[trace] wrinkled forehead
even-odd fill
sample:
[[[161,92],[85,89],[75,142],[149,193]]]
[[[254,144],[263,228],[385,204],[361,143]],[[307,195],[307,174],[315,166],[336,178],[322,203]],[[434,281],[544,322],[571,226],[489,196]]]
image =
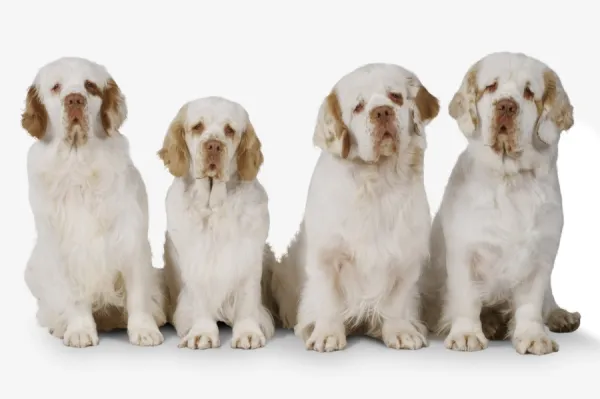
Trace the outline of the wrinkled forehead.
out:
[[[478,87],[483,87],[496,81],[500,84],[508,82],[513,82],[520,86],[528,84],[534,86],[543,88],[544,84],[544,73],[547,68],[542,62],[523,54],[513,53],[499,53],[488,56],[481,60],[478,70],[477,79]]]
[[[245,127],[247,123],[248,117],[247,113],[243,107],[237,103],[223,98],[215,97],[209,97],[194,101],[188,104],[187,111],[187,124],[193,124],[202,121],[205,125],[222,124],[229,123],[233,128],[238,129]]]
[[[52,86],[57,83],[65,84],[71,82],[82,82],[86,80],[91,80],[99,86],[103,86],[110,77],[105,67],[85,59],[77,58],[61,58],[46,65],[40,69],[35,79],[35,83],[39,86]]]
[[[358,99],[367,100],[375,94],[384,94],[387,92],[393,92],[400,93],[406,97],[408,93],[408,85],[411,80],[415,79],[414,75],[400,66],[388,64],[368,64],[353,71],[345,76],[336,84],[335,89],[341,101]]]

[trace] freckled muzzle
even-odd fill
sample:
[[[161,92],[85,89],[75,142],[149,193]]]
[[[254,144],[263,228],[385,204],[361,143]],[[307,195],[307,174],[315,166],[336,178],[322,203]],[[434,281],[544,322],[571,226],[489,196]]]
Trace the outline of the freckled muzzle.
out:
[[[375,153],[384,156],[389,156],[397,151],[398,128],[396,124],[396,115],[394,109],[390,106],[385,105],[373,108],[369,114],[369,118],[374,127],[372,135]]]
[[[76,147],[87,143],[88,133],[87,100],[84,95],[77,93],[71,93],[66,96],[63,101],[63,105],[66,125],[66,135],[65,139],[71,146]]]
[[[87,99],[82,95],[77,93],[73,93],[66,96],[64,100],[64,106],[67,118],[69,124],[80,124],[84,121],[85,115],[85,111],[87,104]]]
[[[212,139],[203,143],[201,147],[203,161],[201,167],[202,169],[201,176],[207,176],[213,178],[221,179],[223,174],[223,166],[227,149],[226,144],[219,140]]]
[[[519,105],[513,98],[504,98],[495,102],[494,107],[494,115],[492,133],[492,148],[497,154],[515,155],[518,148],[517,143],[517,132],[518,126],[517,121],[517,117],[519,113]]]

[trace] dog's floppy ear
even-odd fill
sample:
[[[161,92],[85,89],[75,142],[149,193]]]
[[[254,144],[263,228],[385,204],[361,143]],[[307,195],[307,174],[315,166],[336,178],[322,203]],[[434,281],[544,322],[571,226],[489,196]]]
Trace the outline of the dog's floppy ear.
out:
[[[185,140],[185,131],[184,124],[186,112],[186,107],[182,107],[171,123],[164,139],[162,148],[157,153],[159,157],[172,175],[176,177],[181,177],[188,173],[190,165],[190,155]]]
[[[313,143],[320,148],[342,158],[347,158],[350,151],[350,135],[348,129],[342,120],[342,114],[337,93],[333,90],[324,100],[321,105],[318,114],[317,121],[313,137]]]
[[[573,107],[567,94],[563,87],[558,75],[549,68],[544,73],[544,84],[545,88],[541,103],[541,110],[537,128],[537,135],[545,144],[551,144],[557,141],[561,132],[569,130],[574,125]]]
[[[253,180],[257,177],[259,170],[263,163],[264,159],[261,149],[261,143],[256,134],[252,124],[248,122],[246,129],[242,134],[240,142],[237,148],[236,155],[237,170],[241,180],[249,181]]]
[[[469,70],[464,77],[461,85],[459,89],[454,95],[450,103],[448,108],[450,116],[457,121],[460,129],[466,136],[472,136],[476,130],[479,122],[476,105],[477,101],[477,76],[478,64],[474,64]]]
[[[33,85],[28,88],[26,99],[25,110],[22,115],[21,122],[22,127],[33,137],[41,140],[45,134],[48,124],[48,114],[46,109],[39,96],[37,88]]]
[[[101,117],[102,124],[108,135],[113,135],[118,132],[119,129],[127,118],[128,108],[127,110],[126,100],[117,83],[111,78],[107,82],[102,94]]]
[[[413,79],[410,84],[410,91],[414,106],[412,110],[414,121],[420,128],[425,127],[430,122],[438,116],[440,108],[439,101],[436,97],[431,94],[423,84]]]

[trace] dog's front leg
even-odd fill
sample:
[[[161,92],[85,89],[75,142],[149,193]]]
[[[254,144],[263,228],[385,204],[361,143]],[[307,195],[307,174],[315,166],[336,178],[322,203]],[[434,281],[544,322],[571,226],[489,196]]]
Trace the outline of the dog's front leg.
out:
[[[465,252],[449,244],[446,256],[447,280],[447,295],[444,306],[444,319],[451,323],[450,331],[444,342],[446,348],[461,351],[477,351],[487,348],[488,341],[483,332],[480,316],[482,307],[481,295],[473,280]]]
[[[160,345],[164,340],[151,311],[151,298],[153,279],[152,280],[151,258],[149,244],[142,244],[140,253],[135,254],[131,257],[131,261],[125,269],[124,276],[126,291],[126,303],[128,316],[127,329],[130,342],[135,345],[146,346],[151,346]]]
[[[204,291],[200,289],[192,289],[188,286],[184,286],[179,296],[178,303],[173,318],[174,324],[181,339],[179,344],[179,348],[199,349],[207,349],[220,347],[219,331],[215,316],[210,310],[210,303]]]
[[[515,313],[514,317],[515,327],[512,336],[513,344],[518,353],[523,354],[528,353],[538,355],[547,354],[558,351],[558,346],[548,335],[545,330],[543,319],[543,305],[545,293],[550,277],[550,269],[546,267],[539,267],[530,277],[515,288],[513,299],[515,306]]]
[[[382,340],[389,347],[395,349],[418,349],[428,346],[427,336],[427,330],[424,325],[419,319],[419,312],[418,289],[417,284],[420,267],[419,263],[410,268],[408,274],[398,278],[397,282],[390,295],[384,303],[381,309],[380,314],[382,318]]]
[[[273,335],[274,328],[272,320],[262,305],[261,296],[260,275],[246,279],[242,285],[236,299],[235,304],[231,347],[242,349],[254,349],[262,347],[266,344],[266,339]]]
[[[318,259],[309,259],[306,270],[307,278],[302,291],[298,315],[298,322],[295,328],[295,332],[304,339],[306,348],[320,352],[330,352],[344,349],[346,345],[346,334],[343,316],[343,300],[341,291],[337,284],[337,275],[339,271],[335,264],[328,264]]]

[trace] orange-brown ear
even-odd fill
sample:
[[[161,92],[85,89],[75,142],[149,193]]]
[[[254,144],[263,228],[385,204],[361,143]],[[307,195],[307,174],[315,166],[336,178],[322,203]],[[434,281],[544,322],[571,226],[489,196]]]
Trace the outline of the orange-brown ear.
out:
[[[421,123],[425,125],[435,118],[439,113],[440,108],[438,99],[434,96],[422,85],[418,89],[414,102],[419,114]]]
[[[26,108],[22,115],[21,124],[24,129],[27,130],[30,135],[38,139],[42,139],[46,131],[48,123],[48,114],[46,109],[39,97],[38,91],[34,85],[29,87],[26,98]]]
[[[159,157],[172,175],[176,177],[182,177],[189,171],[190,161],[189,151],[185,142],[185,136],[184,119],[185,111],[184,107],[179,111],[177,115],[171,123],[164,139],[162,148],[157,153]]]
[[[568,96],[562,85],[561,81],[554,71],[548,68],[544,74],[545,89],[540,106],[540,114],[537,123],[537,136],[546,144],[551,145],[555,143],[559,138],[561,132],[569,130],[574,125],[573,109]]]
[[[241,179],[246,181],[250,181],[255,179],[264,160],[261,148],[261,143],[257,136],[251,123],[249,122],[245,131],[242,135],[241,140],[237,148],[236,157],[238,173]]]
[[[344,159],[348,157],[351,145],[349,130],[342,120],[342,112],[340,106],[338,97],[336,91],[332,91],[324,100],[319,108],[315,130],[313,136],[313,143],[320,148]]]
[[[112,135],[118,132],[118,130],[126,119],[127,117],[127,107],[125,98],[117,84],[113,79],[109,79],[102,93],[101,118],[103,126],[108,135]]]
[[[548,112],[548,116],[556,125],[560,131],[567,131],[574,125],[573,107],[567,94],[562,85],[561,81],[557,75],[553,70],[548,69],[544,74],[545,90],[543,101],[544,109]]]
[[[479,63],[475,63],[470,68],[463,78],[460,88],[454,95],[448,107],[449,114],[458,124],[460,129],[466,137],[470,137],[475,134],[479,123],[479,119],[477,111],[477,94],[478,90],[477,85],[477,75],[479,67]]]

